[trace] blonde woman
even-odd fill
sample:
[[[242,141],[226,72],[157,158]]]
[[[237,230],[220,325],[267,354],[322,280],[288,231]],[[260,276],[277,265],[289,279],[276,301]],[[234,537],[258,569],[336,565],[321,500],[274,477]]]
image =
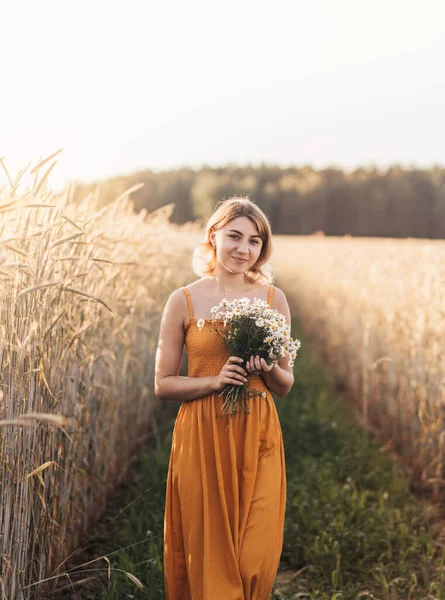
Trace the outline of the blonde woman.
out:
[[[218,204],[206,226],[205,241],[194,251],[193,270],[200,278],[188,286],[174,291],[168,299],[162,317],[156,358],[155,393],[161,400],[182,402],[175,421],[167,482],[164,521],[164,571],[167,600],[270,600],[282,549],[286,491],[285,461],[281,428],[271,392],[283,397],[291,390],[294,378],[286,356],[272,367],[257,356],[252,356],[244,369],[238,356],[230,356],[219,336],[207,325],[212,316],[210,309],[222,300],[246,297],[263,299],[284,315],[290,327],[291,319],[288,303],[283,292],[271,284],[271,275],[263,268],[271,253],[271,227],[265,214],[247,197],[234,197]],[[227,383],[242,385],[249,376],[251,389],[264,390],[267,396],[248,399],[250,413],[240,412],[232,417],[230,427],[226,430],[226,420],[219,417],[224,399],[219,395]],[[178,376],[184,343],[188,353],[188,377]]]

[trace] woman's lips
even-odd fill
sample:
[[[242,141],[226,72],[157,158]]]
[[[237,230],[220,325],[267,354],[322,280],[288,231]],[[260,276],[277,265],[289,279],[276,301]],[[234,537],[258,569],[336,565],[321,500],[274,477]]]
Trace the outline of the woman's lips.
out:
[[[245,259],[239,259],[235,257],[233,257],[234,260],[240,263],[244,263],[248,261]]]

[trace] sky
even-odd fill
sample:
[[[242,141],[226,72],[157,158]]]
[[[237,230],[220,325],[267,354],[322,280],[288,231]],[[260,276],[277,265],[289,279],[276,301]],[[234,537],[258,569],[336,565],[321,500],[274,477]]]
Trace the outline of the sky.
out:
[[[17,172],[62,148],[48,182],[55,190],[69,181],[89,182],[144,169],[161,170],[186,166],[265,163],[323,168],[334,166],[348,170],[361,166],[387,167],[392,164],[425,168],[445,164],[445,3],[441,0],[268,0],[183,1],[95,0],[68,2],[51,0],[3,2],[0,9],[0,155],[14,179]],[[7,181],[0,165],[0,186]]]

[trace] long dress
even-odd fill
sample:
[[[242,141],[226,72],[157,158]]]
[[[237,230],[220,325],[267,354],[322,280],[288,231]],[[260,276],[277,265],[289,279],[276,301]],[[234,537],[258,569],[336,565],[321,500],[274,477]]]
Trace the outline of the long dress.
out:
[[[223,398],[214,393],[181,404],[175,421],[166,488],[166,500],[164,518],[164,575],[167,600],[270,600],[282,550],[286,497],[285,461],[282,433],[273,397],[260,374],[248,374],[249,388],[266,392],[266,397],[252,396],[247,401],[250,413],[235,413],[227,429],[227,414],[220,418]],[[201,332],[197,327],[188,290],[183,288],[187,300],[190,319],[186,325],[185,342],[188,358],[188,377],[217,376],[230,355],[223,342],[207,320]],[[270,307],[274,288],[270,285],[268,301]]]

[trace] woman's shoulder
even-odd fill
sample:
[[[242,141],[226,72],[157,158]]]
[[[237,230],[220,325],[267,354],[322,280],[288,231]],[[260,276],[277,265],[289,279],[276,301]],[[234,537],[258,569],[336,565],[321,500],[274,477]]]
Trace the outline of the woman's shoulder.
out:
[[[273,285],[274,299],[282,302],[286,302],[287,301],[286,296],[282,289],[278,287],[274,284],[269,284],[272,285]]]
[[[177,289],[181,292],[182,294],[184,289],[188,291],[191,290],[203,290],[207,282],[205,278],[201,278],[197,280],[188,284],[187,285]]]
[[[284,292],[278,287],[274,284],[271,283],[266,285],[271,286],[272,286],[274,291],[274,295],[285,296]]]
[[[190,290],[194,289],[196,291],[192,291],[192,296],[189,297],[193,304],[193,297],[197,290],[199,294],[199,280],[196,281],[191,283],[174,289],[170,294],[165,307],[165,310],[169,309],[169,311],[177,316],[181,315],[181,317],[184,322],[188,319],[189,311],[187,296]]]
[[[202,284],[202,280],[198,280],[183,286],[179,287],[172,291],[170,295],[170,299],[176,306],[181,305],[186,302],[186,295],[192,292],[192,297],[197,293],[201,292],[205,289]]]
[[[284,292],[278,287],[274,285],[273,288],[274,288],[273,299],[271,306],[286,316],[288,322],[290,323],[290,310],[288,301]]]

